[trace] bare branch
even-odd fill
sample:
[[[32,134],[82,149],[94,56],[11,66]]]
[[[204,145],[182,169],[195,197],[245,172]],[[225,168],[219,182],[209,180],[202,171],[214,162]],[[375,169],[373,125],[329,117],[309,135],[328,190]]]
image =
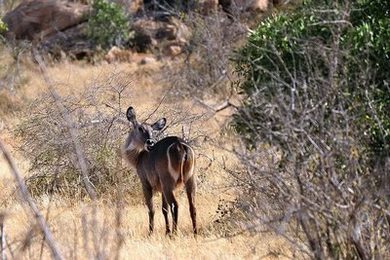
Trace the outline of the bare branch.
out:
[[[38,224],[45,237],[46,242],[50,249],[53,259],[63,259],[63,258],[57,245],[45,220],[39,210],[35,203],[31,197],[28,191],[24,181],[21,175],[18,171],[14,162],[8,151],[6,149],[1,140],[0,141],[0,150],[2,151],[3,155],[9,166],[17,184],[21,195],[24,201],[28,204],[30,209],[34,215],[34,217]]]
[[[86,190],[88,194],[92,200],[96,200],[96,193],[89,179],[88,174],[88,169],[86,161],[82,151],[81,144],[78,138],[77,130],[73,126],[68,113],[63,105],[60,101],[60,98],[53,86],[53,84],[48,75],[46,67],[41,57],[34,48],[33,50],[34,58],[38,63],[43,77],[56,104],[65,122],[69,132],[77,155],[77,159],[80,167],[80,174]]]

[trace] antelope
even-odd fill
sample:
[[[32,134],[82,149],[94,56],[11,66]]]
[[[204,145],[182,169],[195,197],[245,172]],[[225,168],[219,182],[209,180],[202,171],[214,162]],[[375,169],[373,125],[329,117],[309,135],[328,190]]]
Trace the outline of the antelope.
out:
[[[154,137],[154,133],[162,130],[166,124],[166,118],[162,118],[153,124],[141,123],[137,121],[134,109],[130,106],[127,110],[126,115],[132,126],[123,148],[123,153],[125,158],[136,170],[141,182],[145,201],[148,208],[149,224],[149,235],[154,231],[154,216],[155,212],[153,202],[153,194],[157,192],[162,192],[162,212],[164,216],[167,235],[171,233],[168,214],[169,208],[172,216],[172,225],[173,233],[177,233],[178,215],[178,203],[174,195],[174,190],[182,184],[184,184],[189,203],[189,207],[194,235],[197,234],[195,199],[196,183],[194,171],[195,160],[195,156],[193,148],[181,138],[174,136],[166,137],[156,143]]]

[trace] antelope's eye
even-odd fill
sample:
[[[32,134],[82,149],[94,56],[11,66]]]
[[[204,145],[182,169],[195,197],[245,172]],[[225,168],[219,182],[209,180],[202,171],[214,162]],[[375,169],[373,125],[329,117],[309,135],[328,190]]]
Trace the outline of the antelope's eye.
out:
[[[138,129],[140,132],[144,132],[143,128],[141,127],[142,126],[138,127]]]

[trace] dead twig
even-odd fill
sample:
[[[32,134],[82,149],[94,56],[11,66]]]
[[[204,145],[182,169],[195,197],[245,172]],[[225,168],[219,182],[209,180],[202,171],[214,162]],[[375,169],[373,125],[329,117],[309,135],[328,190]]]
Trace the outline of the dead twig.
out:
[[[197,102],[201,105],[209,110],[210,110],[214,113],[217,113],[222,111],[230,107],[237,109],[237,106],[232,103],[231,103],[229,99],[226,100],[220,104],[215,106],[212,106],[208,104],[202,100],[198,98],[195,97],[195,101]]]
[[[30,195],[28,191],[25,183],[21,175],[17,169],[15,164],[11,156],[4,146],[2,141],[0,139],[0,149],[2,152],[5,159],[9,166],[17,184],[21,195],[23,200],[27,203],[33,214],[37,222],[39,227],[44,234],[45,240],[50,249],[53,259],[63,259],[63,258],[57,245],[47,224],[41,213],[33,200]]]
[[[88,169],[87,164],[85,160],[85,156],[83,154],[82,147],[79,139],[78,138],[77,130],[74,128],[68,113],[63,105],[59,100],[61,99],[58,94],[54,89],[53,84],[48,76],[46,67],[40,55],[39,55],[34,48],[33,53],[34,57],[38,64],[41,71],[43,77],[46,83],[51,94],[55,101],[55,103],[62,115],[67,127],[77,155],[77,159],[80,169],[80,173],[86,190],[89,196],[92,200],[96,200],[96,193],[94,188],[88,177]]]
[[[6,258],[5,250],[6,246],[5,232],[4,225],[4,221],[5,215],[6,214],[2,213],[0,215],[0,239],[1,255],[1,259],[3,260],[7,259]]]

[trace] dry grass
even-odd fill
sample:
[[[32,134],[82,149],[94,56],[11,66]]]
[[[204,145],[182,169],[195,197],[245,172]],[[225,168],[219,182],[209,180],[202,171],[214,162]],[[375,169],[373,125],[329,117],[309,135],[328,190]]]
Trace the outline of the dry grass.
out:
[[[290,255],[289,249],[279,236],[267,234],[250,235],[245,233],[230,237],[222,237],[223,233],[213,222],[219,217],[216,211],[220,200],[231,200],[235,196],[229,189],[229,175],[222,169],[223,165],[233,168],[238,167],[236,159],[229,153],[219,148],[219,144],[229,145],[232,141],[221,135],[230,112],[226,111],[196,124],[192,128],[203,130],[205,138],[200,140],[202,149],[198,149],[198,174],[201,176],[197,201],[200,235],[196,240],[192,234],[187,201],[183,191],[178,191],[180,210],[178,236],[171,238],[165,236],[160,201],[160,195],[155,197],[156,213],[156,231],[151,237],[147,237],[147,210],[141,198],[132,198],[127,195],[101,197],[96,202],[96,220],[92,213],[94,204],[87,199],[76,199],[63,198],[57,195],[46,195],[36,199],[41,211],[46,218],[63,255],[68,259],[101,258],[114,258],[117,251],[118,241],[123,238],[119,258],[124,259],[134,258],[183,259],[191,258],[202,259],[216,259],[259,258],[264,257],[268,259],[282,258],[286,255]],[[141,67],[127,63],[112,65],[105,64],[92,66],[88,64],[63,62],[50,67],[48,71],[50,76],[55,83],[56,89],[61,95],[71,95],[81,92],[89,85],[100,80],[104,80],[113,73],[120,73],[131,78],[133,87],[124,100],[125,106],[132,104],[143,115],[147,115],[156,105],[167,90],[154,77],[160,68],[160,63],[149,64]],[[45,246],[41,252],[42,237],[35,225],[30,213],[18,198],[14,191],[14,185],[5,162],[0,158],[0,182],[1,211],[6,213],[5,225],[8,245],[7,252],[8,257],[34,259],[41,258],[50,258],[50,254]],[[32,100],[48,90],[36,67],[29,63],[24,72],[30,79],[28,83],[18,90],[17,95],[24,100]],[[29,162],[15,151],[14,147],[20,144],[13,137],[12,131],[19,121],[16,113],[5,128],[0,125],[0,135],[11,151],[21,172],[28,174]],[[173,106],[180,107],[192,113],[204,113],[204,108],[189,100],[177,100],[173,103],[163,103],[165,107]],[[93,238],[101,239],[94,243]]]
[[[131,257],[140,258],[145,257],[179,259],[192,257],[218,259],[253,257],[265,256],[271,252],[282,252],[286,250],[282,240],[272,236],[254,236],[241,235],[229,238],[220,238],[218,233],[212,233],[208,231],[208,226],[213,218],[215,209],[214,196],[207,196],[201,195],[198,200],[199,214],[199,221],[201,225],[201,234],[196,240],[191,233],[191,225],[186,208],[187,206],[185,196],[180,196],[179,202],[182,207],[179,225],[180,229],[177,237],[169,238],[164,235],[163,220],[162,215],[157,208],[155,233],[149,238],[147,234],[147,225],[146,210],[144,205],[132,206],[125,206],[122,211],[123,219],[121,230],[124,240],[124,244],[120,254],[123,259]],[[89,215],[90,205],[86,202],[79,202],[71,205],[60,198],[55,198],[49,203],[49,198],[41,198],[41,205],[42,210],[50,206],[49,223],[64,255],[68,258],[75,258],[76,253],[80,258],[87,258],[86,251],[94,252],[92,242],[88,242],[88,250],[85,251],[82,218]],[[9,240],[13,239],[17,242],[12,245],[13,250],[24,256],[35,259],[39,257],[39,250],[41,237],[34,232],[36,238],[32,241],[33,245],[27,252],[21,252],[16,249],[21,247],[31,226],[30,216],[26,214],[20,205],[10,207],[6,223]],[[98,220],[93,229],[97,234],[102,236],[106,241],[104,246],[106,257],[111,258],[115,252],[112,248],[115,244],[116,235],[115,231],[116,227],[115,219],[116,207],[104,202],[98,201]],[[92,225],[89,218],[88,225]],[[46,258],[49,252],[45,252]]]

